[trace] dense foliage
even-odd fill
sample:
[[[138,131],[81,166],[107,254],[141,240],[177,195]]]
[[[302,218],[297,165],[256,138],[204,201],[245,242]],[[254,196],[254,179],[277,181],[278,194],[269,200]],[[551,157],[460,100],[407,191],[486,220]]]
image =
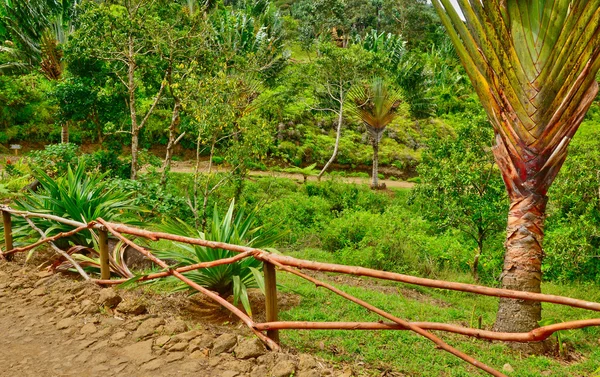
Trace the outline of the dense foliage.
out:
[[[0,143],[4,155],[12,143],[33,151],[26,162],[8,158],[0,187],[3,197],[23,196],[21,189],[35,176],[59,181],[84,160],[87,174],[99,174],[108,183],[100,192],[127,192],[134,206],[145,206],[148,219],[159,224],[164,217],[184,218],[208,230],[212,226],[212,209],[225,207],[234,196],[241,209],[261,208],[255,213],[257,222],[286,234],[282,245],[290,250],[305,247],[327,249],[343,262],[421,274],[447,269],[478,272],[482,279],[495,280],[500,269],[505,205],[504,189],[491,156],[492,135],[466,75],[431,5],[421,0],[341,1],[337,0],[293,1],[241,0],[237,1],[87,1],[50,3],[30,1],[31,8],[4,1],[0,6]],[[598,155],[598,103],[571,144],[571,154],[551,191],[547,227],[545,278],[555,280],[594,280],[600,275],[600,235]],[[354,175],[367,176],[374,158],[373,134],[380,142],[375,146],[379,170],[370,178],[412,179],[419,183],[414,193],[377,194],[358,187],[329,182],[299,186],[281,181],[248,181],[249,170],[273,168],[315,176],[330,159],[334,170],[351,170]],[[390,102],[393,115],[382,132],[373,133],[368,112],[355,110],[370,106],[369,84],[380,79],[399,100]],[[195,174],[166,174],[160,180],[152,171],[164,161],[195,157],[202,168]],[[41,147],[60,141],[67,128],[70,144]],[[26,14],[44,14],[33,22],[27,22]],[[210,172],[202,175],[210,160]]]

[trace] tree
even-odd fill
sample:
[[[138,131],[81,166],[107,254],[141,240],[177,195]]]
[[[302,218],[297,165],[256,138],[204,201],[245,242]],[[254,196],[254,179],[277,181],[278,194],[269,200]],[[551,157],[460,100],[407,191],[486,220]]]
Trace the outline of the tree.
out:
[[[324,43],[319,47],[320,57],[315,63],[319,75],[317,85],[317,91],[324,105],[316,110],[333,112],[337,115],[336,136],[334,148],[332,155],[321,171],[318,176],[319,180],[335,160],[338,154],[347,96],[353,85],[359,81],[365,74],[372,62],[372,55],[357,45],[352,45],[348,48],[341,48],[329,43]]]
[[[208,60],[206,55],[207,33],[207,26],[200,8],[195,5],[193,1],[188,1],[185,7],[175,3],[170,3],[160,9],[160,17],[165,27],[160,28],[160,32],[153,35],[153,43],[157,48],[162,60],[167,63],[167,72],[166,79],[169,98],[172,102],[171,120],[168,129],[168,139],[165,158],[163,163],[160,183],[165,187],[175,147],[182,140],[186,133],[180,131],[183,104],[186,100],[186,96],[190,95],[189,91],[181,88],[180,84],[185,81],[188,76],[198,74],[198,71],[205,69]]]
[[[397,117],[400,105],[400,93],[395,89],[391,87],[382,78],[375,78],[367,85],[360,85],[355,87],[350,93],[350,97],[352,105],[350,109],[352,113],[356,114],[366,127],[369,132],[373,149],[372,188],[379,189],[378,174],[378,163],[379,143],[387,126]]]
[[[129,111],[131,126],[131,179],[136,179],[138,170],[138,156],[140,132],[147,123],[163,94],[166,86],[169,69],[161,60],[153,43],[153,36],[161,32],[164,27],[168,27],[155,13],[165,4],[148,0],[132,0],[98,4],[93,2],[86,2],[87,7],[79,22],[79,29],[73,37],[74,53],[85,54],[107,63],[111,72],[127,89],[127,104]],[[142,90],[151,101],[143,102],[138,99]],[[141,118],[138,113],[144,114]]]
[[[503,228],[507,206],[507,198],[499,172],[493,156],[489,153],[493,140],[493,132],[485,127],[485,119],[468,120],[464,126],[459,126],[456,137],[433,138],[428,142],[428,146],[423,152],[422,161],[418,168],[420,180],[415,189],[413,197],[427,219],[434,222],[440,230],[457,229],[476,243],[476,251],[473,258],[472,271],[475,281],[479,278],[478,268],[480,259],[483,254],[486,241],[496,234]]]
[[[0,46],[0,52],[5,52],[9,57],[8,61],[0,65],[0,72],[16,73],[38,69],[50,81],[57,82],[62,79],[65,68],[61,46],[65,44],[69,35],[74,31],[73,21],[76,16],[77,1],[71,0],[33,0],[31,1],[23,1],[7,2],[3,11],[3,22],[7,31],[13,39],[8,46]],[[63,121],[62,126],[61,142],[68,143],[69,136],[68,123]]]
[[[510,200],[507,230],[505,261],[501,279],[503,288],[536,292],[541,290],[544,226],[548,190],[566,158],[568,145],[598,92],[597,73],[600,67],[600,0],[548,2],[533,1],[471,2],[459,0],[465,23],[449,0],[434,0],[433,4],[448,32],[494,129],[496,141],[493,151],[504,180]],[[495,325],[495,330],[509,332],[525,332],[537,327],[541,317],[541,303],[501,298]]]

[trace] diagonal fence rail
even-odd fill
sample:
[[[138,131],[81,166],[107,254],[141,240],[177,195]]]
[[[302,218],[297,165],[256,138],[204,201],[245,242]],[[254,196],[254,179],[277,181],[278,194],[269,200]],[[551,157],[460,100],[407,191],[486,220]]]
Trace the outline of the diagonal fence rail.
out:
[[[146,230],[108,222],[100,218],[87,224],[47,214],[15,210],[7,206],[1,206],[5,238],[5,251],[0,252],[0,258],[10,260],[15,253],[24,252],[47,243],[58,253],[67,258],[84,278],[100,285],[123,284],[131,279],[111,279],[110,265],[115,263],[109,256],[107,240],[109,233],[142,254],[165,271],[139,276],[136,281],[146,281],[169,276],[173,276],[215,301],[232,312],[260,339],[272,350],[279,350],[279,330],[290,329],[321,330],[330,329],[353,330],[405,330],[412,331],[430,340],[438,347],[456,356],[493,376],[505,376],[504,374],[449,345],[430,331],[448,332],[486,340],[521,342],[537,342],[545,340],[557,331],[595,326],[600,326],[600,318],[566,322],[541,327],[525,333],[504,333],[433,322],[411,322],[397,317],[345,292],[334,286],[303,273],[301,269],[330,272],[381,279],[428,287],[466,292],[482,295],[551,303],[596,311],[600,311],[600,303],[560,296],[493,288],[483,286],[423,278],[371,269],[303,260],[279,255],[248,247]],[[276,275],[277,269],[290,273],[328,290],[377,314],[391,322],[318,322],[278,321]],[[248,315],[217,294],[195,283],[185,276],[184,272],[234,263],[246,258],[254,258],[263,262],[264,267],[266,299],[266,323],[257,323]],[[173,268],[143,247],[138,245],[124,235],[156,241],[167,240],[218,249],[228,250],[238,254],[231,257],[177,268]],[[79,233],[84,230],[97,230],[99,238],[101,279],[91,279],[69,255],[55,246],[54,241]],[[29,245],[15,248],[13,244],[11,215],[25,218],[31,227],[41,235],[40,240]],[[29,219],[38,217],[73,226],[73,230],[49,236]]]

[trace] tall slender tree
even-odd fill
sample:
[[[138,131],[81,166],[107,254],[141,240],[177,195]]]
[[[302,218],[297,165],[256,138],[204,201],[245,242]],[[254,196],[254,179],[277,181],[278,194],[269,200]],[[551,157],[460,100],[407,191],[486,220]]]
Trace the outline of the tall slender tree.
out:
[[[463,18],[452,5],[450,0],[432,0],[453,42],[494,128],[496,143],[492,151],[501,170],[511,203],[508,218],[505,260],[501,279],[503,288],[536,292],[541,290],[544,226],[548,190],[565,160],[569,143],[578,128],[598,91],[596,75],[600,67],[600,0],[538,0],[524,1],[510,0],[500,1],[458,0]],[[495,326],[498,331],[517,332],[528,331],[537,326],[541,316],[541,304],[501,298]]]

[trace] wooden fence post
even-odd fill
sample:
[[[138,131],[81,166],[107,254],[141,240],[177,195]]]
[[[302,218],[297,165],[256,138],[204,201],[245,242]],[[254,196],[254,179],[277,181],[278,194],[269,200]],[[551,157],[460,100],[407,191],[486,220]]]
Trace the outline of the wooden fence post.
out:
[[[266,311],[266,322],[273,322],[278,321],[277,290],[276,283],[276,270],[274,265],[265,261],[264,264],[265,290],[266,301],[265,299]],[[277,343],[279,344],[279,330],[267,330],[267,336]]]
[[[99,252],[100,256],[101,276],[102,280],[106,280],[110,279],[111,273],[110,274],[109,260],[108,253],[109,255],[108,244],[108,234],[106,230],[101,229],[99,232]]]
[[[12,224],[11,216],[10,212],[2,211],[3,222],[4,228],[5,245],[6,251],[13,250]],[[6,255],[6,260],[12,260],[13,255]]]

